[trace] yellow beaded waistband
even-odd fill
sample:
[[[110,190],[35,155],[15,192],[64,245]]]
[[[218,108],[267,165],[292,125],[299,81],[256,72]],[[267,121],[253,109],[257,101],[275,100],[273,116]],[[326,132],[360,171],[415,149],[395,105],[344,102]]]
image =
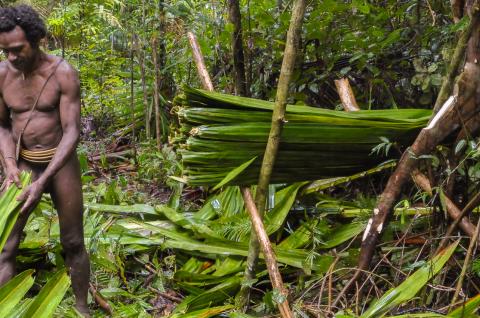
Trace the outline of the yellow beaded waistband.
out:
[[[20,153],[20,157],[25,160],[30,162],[37,163],[49,163],[53,157],[55,153],[57,148],[53,148],[49,149],[36,151],[33,151],[25,149],[21,149]]]

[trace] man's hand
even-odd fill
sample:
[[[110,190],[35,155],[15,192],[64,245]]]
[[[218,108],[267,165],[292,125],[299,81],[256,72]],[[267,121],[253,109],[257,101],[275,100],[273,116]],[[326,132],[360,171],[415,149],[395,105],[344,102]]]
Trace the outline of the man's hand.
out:
[[[19,188],[22,188],[22,184],[20,178],[20,171],[16,165],[15,166],[7,167],[6,172],[6,176],[4,181],[0,188],[0,192],[2,192],[6,189],[13,183]]]
[[[27,187],[17,199],[19,201],[24,201],[23,205],[21,209],[20,213],[27,213],[34,209],[40,200],[45,189],[45,184],[37,180]]]

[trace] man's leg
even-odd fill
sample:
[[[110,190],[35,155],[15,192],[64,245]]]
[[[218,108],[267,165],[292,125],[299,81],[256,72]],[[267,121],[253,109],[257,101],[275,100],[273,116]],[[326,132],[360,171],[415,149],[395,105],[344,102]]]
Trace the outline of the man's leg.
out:
[[[76,307],[82,314],[88,314],[87,298],[89,285],[90,268],[89,259],[84,244],[83,221],[83,203],[81,177],[79,163],[76,155],[73,155],[64,166],[54,177],[51,184],[52,188],[51,195],[59,216],[61,242],[66,257],[65,261],[68,267],[72,281],[72,286],[76,299]]]
[[[18,248],[24,228],[27,222],[30,213],[19,215],[16,223],[0,255],[0,286],[1,286],[10,280],[16,273],[16,259]],[[37,174],[27,165],[23,162],[20,162],[19,167],[20,170],[32,171],[32,178],[34,181],[37,177]]]

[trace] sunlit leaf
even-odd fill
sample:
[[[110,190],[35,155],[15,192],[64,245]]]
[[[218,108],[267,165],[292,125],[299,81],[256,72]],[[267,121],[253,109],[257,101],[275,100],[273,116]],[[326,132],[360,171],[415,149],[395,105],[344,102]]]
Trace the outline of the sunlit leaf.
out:
[[[393,288],[388,291],[379,299],[373,303],[365,313],[360,318],[380,317],[391,309],[408,301],[411,299],[424,287],[426,283],[440,271],[453,253],[459,242],[459,240],[443,250],[430,261],[429,261],[423,266],[408,277],[397,287]]]
[[[19,274],[13,278],[0,288],[0,317],[6,317],[18,304],[24,296],[34,283],[34,279],[32,278],[33,270],[28,270]]]
[[[40,291],[23,315],[24,318],[47,318],[52,317],[57,307],[62,300],[70,284],[70,279],[65,268],[60,270],[51,277]]]

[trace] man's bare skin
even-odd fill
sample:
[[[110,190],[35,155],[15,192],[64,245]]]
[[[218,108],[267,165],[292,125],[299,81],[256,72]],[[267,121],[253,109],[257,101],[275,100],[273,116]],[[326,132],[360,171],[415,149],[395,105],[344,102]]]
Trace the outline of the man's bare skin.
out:
[[[84,245],[82,188],[79,164],[75,150],[80,136],[80,90],[77,72],[67,63],[54,56],[48,55],[30,44],[22,28],[17,26],[12,31],[0,33],[0,47],[7,57],[7,61],[0,62],[0,150],[5,161],[6,185],[13,183],[20,185],[19,174],[21,170],[32,171],[33,183],[24,190],[19,199],[23,201],[20,216],[0,256],[0,286],[15,276],[15,261],[23,229],[31,212],[37,204],[44,192],[50,193],[59,216],[61,241],[65,255],[65,260],[71,276],[73,290],[76,297],[76,309],[88,317],[87,298],[90,268],[88,256]],[[31,119],[28,124],[22,137],[22,148],[35,151],[56,148],[55,154],[49,163],[32,163],[20,158],[18,163],[15,159],[15,148],[17,140],[29,117],[32,106],[47,78],[54,71],[53,75],[46,85]]]

